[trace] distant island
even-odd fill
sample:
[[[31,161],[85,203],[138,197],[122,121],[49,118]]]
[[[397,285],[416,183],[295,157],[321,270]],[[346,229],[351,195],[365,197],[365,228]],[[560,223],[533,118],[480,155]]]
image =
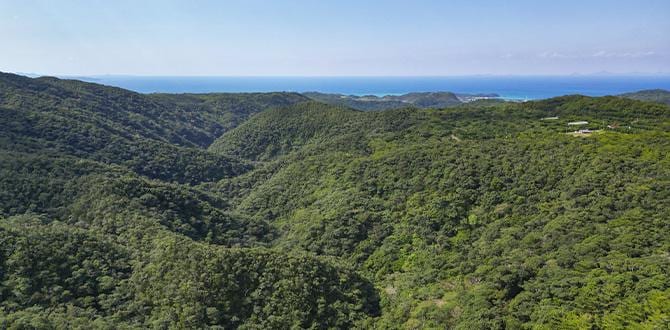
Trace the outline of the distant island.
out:
[[[469,94],[446,92],[417,92],[398,95],[387,95],[383,96],[369,95],[359,96],[355,95],[333,94],[317,92],[308,92],[302,94],[313,100],[333,105],[341,105],[364,111],[375,111],[395,109],[408,107],[427,108],[444,108],[481,100],[502,100],[500,95],[493,93]]]

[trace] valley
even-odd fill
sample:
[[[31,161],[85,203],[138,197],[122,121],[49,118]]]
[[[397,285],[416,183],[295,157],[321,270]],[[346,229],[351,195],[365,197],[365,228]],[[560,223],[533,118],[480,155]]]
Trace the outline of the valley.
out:
[[[0,75],[0,328],[218,328],[263,329],[278,328],[453,329],[663,328],[670,317],[670,208],[670,106],[618,96],[592,97],[573,95],[526,102],[506,102],[495,99],[464,102],[454,93],[419,95],[411,101],[392,99],[329,101],[335,96],[289,93],[141,94],[118,88],[72,80]],[[581,139],[567,134],[579,120],[598,133]]]

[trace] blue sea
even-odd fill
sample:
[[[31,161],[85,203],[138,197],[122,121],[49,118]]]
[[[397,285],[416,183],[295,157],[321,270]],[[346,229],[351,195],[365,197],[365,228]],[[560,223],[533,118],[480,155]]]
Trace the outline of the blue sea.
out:
[[[123,88],[143,93],[199,93],[222,92],[258,92],[287,91],[298,92],[317,91],[327,93],[338,93],[352,95],[395,95],[413,92],[447,91],[459,93],[496,93],[507,99],[539,99],[570,94],[579,94],[593,96],[613,95],[646,89],[670,89],[670,76],[604,76],[470,76],[448,77],[199,77],[139,76],[113,76],[69,77]]]

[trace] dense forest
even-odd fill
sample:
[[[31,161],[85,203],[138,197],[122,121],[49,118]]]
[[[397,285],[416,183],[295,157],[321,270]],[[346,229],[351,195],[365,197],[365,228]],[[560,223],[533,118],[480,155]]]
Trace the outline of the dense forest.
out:
[[[652,90],[644,90],[636,92],[622,94],[621,96],[627,98],[639,100],[644,101],[660,103],[670,105],[670,91],[665,90],[661,89],[654,89]]]
[[[670,324],[670,106],[619,97],[568,96],[523,103],[484,101],[422,109],[415,107],[367,112],[340,105],[329,105],[292,93],[208,94],[140,94],[107,86],[53,78],[29,78],[0,72],[0,328],[23,329],[103,328],[334,329],[666,329]]]

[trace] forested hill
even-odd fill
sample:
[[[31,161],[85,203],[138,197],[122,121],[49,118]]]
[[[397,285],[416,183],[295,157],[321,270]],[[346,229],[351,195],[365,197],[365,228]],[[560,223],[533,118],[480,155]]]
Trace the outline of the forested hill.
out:
[[[463,103],[460,97],[455,94],[450,92],[433,92],[409,93],[401,95],[391,95],[379,96],[371,95],[361,96],[351,95],[333,94],[314,92],[302,93],[307,97],[314,100],[328,104],[346,106],[355,109],[365,111],[372,111],[389,110],[409,107],[426,108],[442,108],[457,105]],[[470,99],[476,95],[462,95],[467,98]]]
[[[0,328],[199,328],[284,329],[288,328],[467,329],[663,329],[670,318],[670,106],[621,98],[570,96],[524,103],[469,103],[441,109],[407,108],[371,113],[316,102],[292,93],[230,94],[139,94],[111,87],[75,81],[0,75]]]
[[[8,108],[20,108],[26,111],[41,111],[69,119],[75,119],[106,128],[127,132],[126,135],[134,135],[184,146],[207,146],[227,129],[232,128],[250,116],[271,107],[285,106],[305,101],[305,97],[295,93],[204,94],[141,94],[117,88],[73,80],[64,80],[48,77],[37,78],[33,79],[12,74],[0,73],[0,106]]]
[[[62,80],[48,77],[33,79],[10,74],[0,74],[0,118],[5,125],[0,132],[0,138],[13,145],[12,149],[24,152],[61,155],[65,154],[112,164],[122,164],[140,174],[153,178],[186,183],[193,183],[215,180],[223,177],[240,174],[248,169],[247,164],[231,158],[211,154],[204,150],[213,140],[252,114],[276,106],[283,106],[298,103],[307,99],[299,95],[287,93],[251,94],[173,95],[144,95],[116,88],[72,80]]]
[[[644,101],[660,103],[670,105],[670,91],[659,89],[655,89],[651,90],[644,90],[636,92],[630,93],[621,94],[620,96],[622,97]]]

